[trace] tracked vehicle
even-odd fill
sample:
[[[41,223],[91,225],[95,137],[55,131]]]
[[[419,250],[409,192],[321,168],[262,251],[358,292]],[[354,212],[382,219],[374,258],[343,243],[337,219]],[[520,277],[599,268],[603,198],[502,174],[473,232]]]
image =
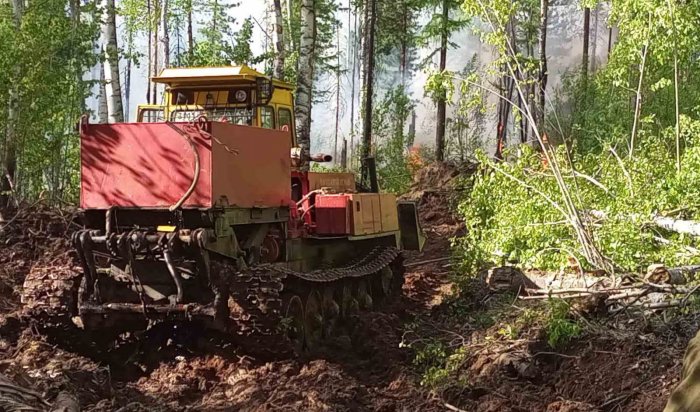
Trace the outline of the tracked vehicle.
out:
[[[421,249],[423,240],[414,203],[397,201],[394,195],[359,191],[352,173],[318,173],[300,169],[304,155],[296,145],[292,86],[245,67],[166,69],[152,81],[165,85],[164,104],[139,106],[137,123],[91,124],[84,117],[80,124],[81,185],[80,204],[84,217],[84,229],[75,233],[72,240],[82,266],[81,288],[71,288],[74,295],[62,303],[82,328],[115,332],[144,328],[163,320],[197,321],[253,345],[290,345],[299,352],[313,347],[361,309],[370,309],[400,290],[403,280],[401,249]],[[48,298],[37,293],[36,279],[29,279],[23,298],[26,303]],[[312,161],[330,161],[329,155],[314,155]],[[368,186],[376,188],[375,178]]]

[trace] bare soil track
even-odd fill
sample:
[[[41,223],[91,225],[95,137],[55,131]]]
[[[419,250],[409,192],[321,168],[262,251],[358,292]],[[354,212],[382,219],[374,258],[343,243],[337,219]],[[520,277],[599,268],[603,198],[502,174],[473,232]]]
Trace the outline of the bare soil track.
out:
[[[50,402],[62,389],[76,394],[84,411],[443,411],[446,402],[464,411],[660,411],[677,380],[685,344],[699,327],[695,314],[662,325],[638,319],[625,320],[585,336],[556,351],[548,347],[540,329],[533,325],[514,340],[493,338],[503,326],[517,316],[518,310],[501,314],[491,323],[476,322],[505,298],[478,287],[450,299],[450,263],[443,261],[408,267],[403,297],[378,311],[363,314],[353,336],[334,340],[316,353],[297,359],[268,360],[252,357],[233,346],[213,347],[191,344],[203,340],[198,331],[172,333],[172,329],[153,330],[133,343],[108,352],[75,348],[38,333],[37,328],[20,318],[19,291],[29,270],[72,270],[73,260],[66,238],[74,228],[72,213],[36,207],[3,214],[7,223],[0,225],[0,372],[17,384],[38,391]],[[400,346],[408,325],[418,329],[418,336],[457,336],[469,355],[440,390],[430,391],[420,385],[419,371],[414,365],[415,351]],[[449,239],[460,234],[464,229],[451,213],[442,192],[420,192],[423,223],[429,239],[424,252],[407,256],[407,264],[449,256]],[[455,298],[464,313],[454,317]]]
[[[21,319],[19,293],[24,278],[30,270],[76,270],[66,236],[73,228],[72,213],[37,207],[7,213],[0,238],[0,372],[20,385],[37,390],[50,401],[61,389],[77,394],[83,411],[173,411],[183,410],[260,411],[287,410],[291,411],[442,410],[442,404],[418,384],[411,366],[412,352],[399,347],[404,323],[428,308],[444,290],[446,271],[440,269],[438,264],[417,267],[407,274],[406,294],[379,311],[362,314],[352,336],[338,339],[304,358],[280,360],[257,359],[232,346],[212,348],[193,344],[192,333],[178,336],[170,329],[150,332],[136,343],[108,352],[73,346],[64,339],[38,334],[37,328]],[[410,257],[409,261],[447,255],[449,249],[446,237],[432,236],[425,253]]]

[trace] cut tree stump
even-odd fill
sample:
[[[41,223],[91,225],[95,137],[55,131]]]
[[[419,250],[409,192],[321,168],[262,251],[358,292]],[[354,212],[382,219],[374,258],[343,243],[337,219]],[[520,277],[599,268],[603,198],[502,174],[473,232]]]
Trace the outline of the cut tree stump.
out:
[[[668,268],[662,264],[653,264],[648,267],[647,272],[644,278],[646,282],[657,284],[664,284],[677,285],[686,284],[694,279],[696,274],[700,271],[700,265],[690,266],[684,266],[672,268]]]

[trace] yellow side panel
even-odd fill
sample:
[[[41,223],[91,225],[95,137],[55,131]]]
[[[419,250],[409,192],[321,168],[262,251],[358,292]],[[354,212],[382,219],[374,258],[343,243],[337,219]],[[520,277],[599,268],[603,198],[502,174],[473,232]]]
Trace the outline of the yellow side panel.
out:
[[[379,195],[372,193],[363,193],[350,195],[352,208],[351,219],[351,234],[357,236],[372,234],[381,232],[380,208]]]
[[[396,196],[392,194],[379,194],[381,221],[381,232],[399,231],[398,213],[397,208]]]

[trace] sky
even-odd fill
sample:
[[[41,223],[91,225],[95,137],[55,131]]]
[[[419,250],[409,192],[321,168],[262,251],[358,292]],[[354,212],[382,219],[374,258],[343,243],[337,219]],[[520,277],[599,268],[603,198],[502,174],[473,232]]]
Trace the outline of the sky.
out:
[[[582,50],[583,14],[578,5],[578,0],[565,0],[550,8],[550,28],[548,48],[550,76],[549,89],[553,90],[558,87],[563,73],[580,63]],[[409,92],[416,104],[417,126],[416,143],[421,144],[433,145],[435,124],[435,105],[424,95],[423,86],[428,75],[426,70],[418,70],[409,83]],[[452,41],[459,46],[448,51],[447,69],[457,71],[463,69],[466,63],[476,54],[483,65],[487,65],[493,56],[488,46],[484,46],[471,29],[467,28],[453,35]],[[335,99],[329,102],[314,105],[312,112],[312,152],[332,153],[335,130]],[[267,44],[267,37],[262,28],[265,20],[266,0],[240,0],[240,6],[232,9],[231,13],[235,20],[233,31],[237,31],[244,20],[249,17],[253,18],[255,23],[253,40],[251,45],[255,54],[263,53]],[[147,82],[146,62],[145,58],[140,66],[132,69],[130,119],[134,120],[137,105],[145,103]],[[593,27],[597,34],[592,44],[599,66],[606,60],[608,31],[605,22],[605,10],[601,10],[597,20],[595,12],[593,18]],[[339,140],[349,136],[350,126],[349,109],[342,107],[339,131]],[[340,47],[344,52],[347,47],[347,12],[339,12],[338,18],[343,26],[341,30]],[[345,103],[349,98],[350,80],[346,75],[343,80],[341,99]],[[485,134],[495,135],[495,119],[487,119]],[[418,62],[427,57],[435,45],[418,50]],[[147,44],[145,37],[136,40],[136,46],[145,52]],[[387,84],[376,84],[380,96]],[[117,18],[118,30],[123,31],[123,21]],[[197,21],[201,20],[202,16],[195,16],[195,33],[198,29]],[[95,98],[88,101],[91,108],[96,109]],[[346,8],[349,0],[339,0],[341,6]],[[96,68],[91,73],[94,79],[100,75]],[[428,20],[428,14],[420,17],[419,22]],[[496,99],[491,97],[488,104],[496,104]],[[456,108],[448,106],[448,116]],[[122,61],[121,72],[125,73],[125,63]],[[319,73],[321,77],[329,77],[327,73]],[[256,69],[263,70],[263,65]],[[436,55],[433,62],[437,64]]]

